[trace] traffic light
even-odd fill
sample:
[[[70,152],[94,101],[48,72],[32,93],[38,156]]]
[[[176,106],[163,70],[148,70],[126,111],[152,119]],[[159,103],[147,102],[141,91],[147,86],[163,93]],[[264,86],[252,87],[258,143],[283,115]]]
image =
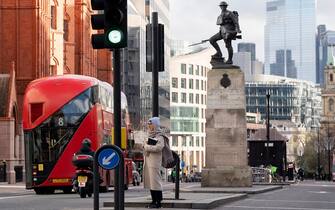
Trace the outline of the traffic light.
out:
[[[97,14],[95,14],[91,15],[91,19],[92,29],[99,30],[103,30],[105,26],[104,21],[105,23],[105,18],[103,12],[102,14],[102,9],[103,11],[105,7],[105,3],[104,0],[91,0],[92,11],[93,10],[98,10]],[[94,49],[101,49],[105,48],[105,35],[103,34],[92,34],[91,40],[93,48]]]
[[[164,65],[165,58],[164,49],[164,25],[162,24],[158,24],[158,71],[160,72],[164,72],[165,68],[165,63]]]
[[[152,72],[153,67],[155,71],[164,72],[165,64],[164,65],[165,58],[164,49],[164,25],[159,23],[156,27],[158,28],[155,31],[153,28],[153,24],[147,24],[146,29],[146,72]],[[154,67],[154,59],[156,60],[157,66]]]
[[[113,48],[122,48],[127,47],[127,0],[91,0],[91,5],[93,10],[98,10],[97,14],[91,15],[92,28],[96,30],[104,30],[104,33],[100,34],[92,34],[92,45],[94,49]],[[104,11],[102,14],[102,9]]]
[[[105,0],[104,13],[104,17],[105,17],[104,21],[105,43],[105,47],[108,48],[122,48],[127,47],[127,0]]]

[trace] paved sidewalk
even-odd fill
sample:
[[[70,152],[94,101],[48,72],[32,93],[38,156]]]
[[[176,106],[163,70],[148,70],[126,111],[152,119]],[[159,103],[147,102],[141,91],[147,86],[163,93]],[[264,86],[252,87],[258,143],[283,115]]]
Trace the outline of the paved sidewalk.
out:
[[[257,194],[275,190],[280,189],[284,186],[278,185],[254,185],[251,187],[224,187],[220,188],[212,187],[200,187],[200,185],[198,186],[196,186],[188,188],[182,188],[181,187],[180,192],[189,193],[235,193],[242,194],[240,193],[247,194]]]
[[[199,183],[199,185],[192,186],[187,188],[180,188],[180,200],[174,200],[175,192],[167,192],[163,194],[164,199],[162,203],[162,207],[166,208],[201,209],[209,209],[214,208],[227,203],[239,200],[245,198],[250,194],[255,194],[262,193],[274,190],[281,189],[283,186],[269,186],[257,185],[249,188],[247,187],[239,187],[235,188],[231,187],[223,188],[201,188]],[[146,196],[144,197],[128,198],[125,201],[125,207],[138,207],[135,209],[142,209],[151,202],[151,196]],[[103,207],[114,207],[114,202],[103,202]]]
[[[181,193],[179,201],[174,199],[175,193],[164,193],[163,197],[162,206],[164,208],[173,208],[196,209],[209,209],[231,202],[242,199],[248,196],[245,194],[236,194],[220,193],[216,193],[214,197],[213,194],[207,193]],[[125,207],[138,207],[135,209],[145,209],[145,206],[151,202],[151,198],[149,195],[145,197],[128,198],[125,202]],[[104,202],[103,205],[105,207],[114,207],[114,202]]]

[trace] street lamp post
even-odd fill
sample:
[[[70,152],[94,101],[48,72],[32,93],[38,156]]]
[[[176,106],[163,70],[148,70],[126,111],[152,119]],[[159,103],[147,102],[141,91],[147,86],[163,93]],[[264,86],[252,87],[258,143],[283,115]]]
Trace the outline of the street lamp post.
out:
[[[332,174],[331,169],[331,152],[330,139],[328,139],[328,180],[331,181]]]
[[[267,130],[266,135],[267,140],[266,153],[266,164],[269,165],[270,165],[269,151],[270,135],[270,107],[269,109],[270,105],[270,95],[268,92],[266,96],[267,100],[267,121],[266,125]]]
[[[330,121],[329,123],[329,119],[328,117],[327,128],[327,142],[328,158],[328,179],[330,182],[331,178],[331,160],[330,153],[331,149],[330,144],[331,139],[330,136],[329,125]]]

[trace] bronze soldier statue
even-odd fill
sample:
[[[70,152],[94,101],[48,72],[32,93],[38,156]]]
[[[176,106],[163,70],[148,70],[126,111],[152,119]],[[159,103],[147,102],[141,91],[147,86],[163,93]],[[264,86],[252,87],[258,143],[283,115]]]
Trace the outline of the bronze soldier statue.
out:
[[[241,37],[236,35],[241,32],[238,20],[238,13],[235,11],[231,11],[227,10],[227,8],[228,4],[224,1],[222,1],[219,5],[222,11],[218,18],[217,19],[217,25],[220,25],[220,31],[216,34],[212,36],[209,40],[211,44],[216,50],[217,52],[213,55],[212,56],[212,60],[215,59],[222,59],[222,53],[218,44],[216,42],[222,39],[223,39],[228,52],[228,60],[224,63],[228,64],[232,64],[233,52],[232,44],[232,40],[234,40]]]

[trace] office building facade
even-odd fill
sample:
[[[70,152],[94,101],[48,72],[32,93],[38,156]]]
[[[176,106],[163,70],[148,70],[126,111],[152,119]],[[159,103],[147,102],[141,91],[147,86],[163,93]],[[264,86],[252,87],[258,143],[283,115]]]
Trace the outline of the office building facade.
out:
[[[276,75],[282,75],[286,77],[291,77],[303,80],[314,82],[316,81],[315,68],[315,39],[316,17],[316,0],[267,0],[266,5],[265,45],[265,73],[268,74],[276,73]],[[283,63],[281,60],[278,64],[278,59],[283,59]],[[279,70],[279,66],[284,69]],[[296,74],[294,71],[296,67]]]
[[[167,132],[169,131],[170,121],[170,95],[169,87],[170,89],[169,73],[170,51],[170,0],[145,0],[146,10],[146,19],[148,23],[152,21],[152,12],[158,12],[158,22],[164,25],[164,49],[165,67],[164,72],[159,72],[159,115],[161,119],[161,125],[165,128]],[[142,104],[141,113],[141,126],[144,127],[147,121],[152,115],[152,72],[141,71],[141,106]]]
[[[321,84],[319,85],[324,86],[325,82],[324,73],[325,66],[331,63],[335,64],[334,63],[334,58],[335,36],[335,31],[331,31],[327,30],[325,25],[319,25],[317,29],[316,42],[316,83]]]
[[[306,127],[310,127],[320,121],[320,117],[322,108],[321,101],[321,91],[320,87],[311,82],[301,80],[291,79],[283,77],[267,75],[256,75],[254,82],[247,82],[245,87],[247,104],[246,106],[247,112],[256,113],[261,113],[262,119],[266,119],[266,111],[267,105],[266,98],[266,94],[270,94],[270,120],[288,120],[293,122],[297,125]]]
[[[205,163],[205,155],[206,127],[205,125],[206,121],[207,87],[207,73],[209,69],[209,59],[213,51],[207,49],[202,51],[179,56],[171,58],[170,68],[171,86],[170,92],[171,98],[171,148],[176,151],[177,151],[181,158],[181,161],[184,162],[183,172],[188,173],[192,170],[195,171],[201,171]]]
[[[254,61],[256,60],[256,47],[255,43],[238,43],[238,52],[249,52],[251,55],[251,60]]]

